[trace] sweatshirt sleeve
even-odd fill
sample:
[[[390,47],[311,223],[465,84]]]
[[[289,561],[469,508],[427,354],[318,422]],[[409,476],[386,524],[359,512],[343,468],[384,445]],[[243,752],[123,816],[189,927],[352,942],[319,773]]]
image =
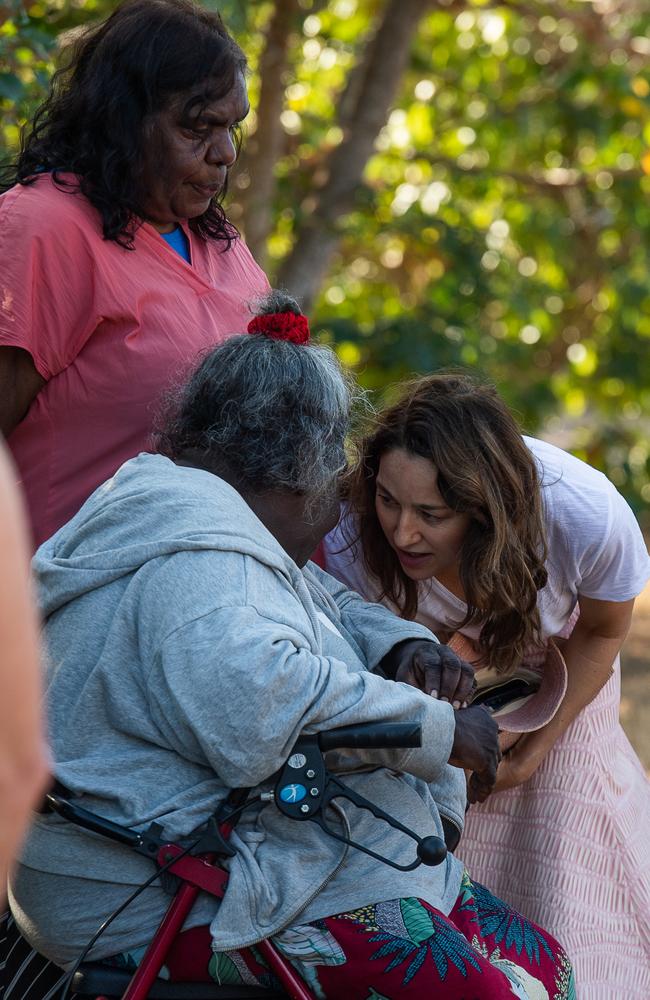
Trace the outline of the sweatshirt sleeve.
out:
[[[282,767],[299,735],[304,731],[314,733],[341,726],[372,721],[415,721],[423,726],[423,747],[415,750],[376,752],[376,761],[434,782],[448,763],[455,727],[452,706],[429,698],[408,685],[387,681],[366,671],[350,671],[342,661],[314,654],[299,629],[267,619],[252,605],[217,609],[182,626],[164,639],[154,658],[146,684],[152,715],[164,741],[177,752],[197,761],[207,761],[228,787],[256,786]],[[298,621],[300,605],[296,602]]]
[[[338,609],[343,626],[353,637],[361,649],[369,670],[375,670],[382,659],[396,644],[410,639],[420,639],[425,641],[438,642],[434,634],[424,626],[401,618],[383,605],[366,601],[357,593],[314,564],[310,564],[305,575],[309,574],[321,588],[325,590]]]

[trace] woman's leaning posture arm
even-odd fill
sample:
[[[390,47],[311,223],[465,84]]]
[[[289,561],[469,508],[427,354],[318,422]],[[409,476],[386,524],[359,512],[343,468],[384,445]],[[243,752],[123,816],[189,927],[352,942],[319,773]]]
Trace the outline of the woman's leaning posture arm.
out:
[[[499,767],[495,792],[520,785],[534,773],[557,741],[585,707],[591,703],[613,674],[613,666],[629,629],[635,599],[621,602],[598,600],[580,596],[578,600],[579,618],[562,651],[567,667],[567,691],[557,713],[546,726],[535,732],[524,734],[510,752],[503,757]]]

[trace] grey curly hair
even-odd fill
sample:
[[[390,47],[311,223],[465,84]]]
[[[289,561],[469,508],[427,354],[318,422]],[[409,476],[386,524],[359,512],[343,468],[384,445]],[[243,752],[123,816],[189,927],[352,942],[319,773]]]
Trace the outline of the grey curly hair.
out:
[[[304,493],[315,498],[327,492],[346,465],[345,441],[353,407],[364,395],[350,374],[344,372],[333,350],[313,343],[300,345],[256,333],[232,337],[206,355],[184,386],[157,436],[157,449],[173,459],[184,453],[200,453],[202,462],[213,471],[228,470],[242,488],[256,494],[272,491]],[[294,301],[275,293],[265,301],[263,312],[299,311]]]

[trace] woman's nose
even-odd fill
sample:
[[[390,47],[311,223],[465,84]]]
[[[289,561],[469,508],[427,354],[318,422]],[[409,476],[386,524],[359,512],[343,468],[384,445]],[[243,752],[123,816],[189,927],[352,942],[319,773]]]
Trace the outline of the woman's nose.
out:
[[[229,167],[233,165],[237,157],[237,150],[233,136],[230,130],[225,130],[208,145],[206,153],[206,158],[208,162],[214,165],[219,165]]]
[[[394,534],[394,541],[397,546],[404,549],[420,540],[420,533],[416,522],[413,516],[407,511],[402,511],[399,516]]]

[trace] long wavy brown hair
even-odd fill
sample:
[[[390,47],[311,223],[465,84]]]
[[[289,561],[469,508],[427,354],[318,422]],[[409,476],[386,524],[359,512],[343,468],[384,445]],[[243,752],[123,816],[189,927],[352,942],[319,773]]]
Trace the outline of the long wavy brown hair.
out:
[[[382,597],[395,604],[403,618],[414,619],[418,609],[418,586],[403,571],[380,526],[375,507],[376,480],[382,455],[396,448],[429,460],[438,472],[437,485],[446,504],[455,511],[469,514],[472,519],[461,547],[459,573],[468,610],[465,618],[454,627],[480,623],[480,644],[486,664],[503,673],[520,662],[527,646],[539,638],[538,591],[547,583],[546,548],[541,487],[536,464],[511,413],[493,388],[461,373],[440,373],[408,382],[398,400],[378,415],[370,432],[360,441],[359,460],[348,477],[345,492],[356,517],[358,535],[349,542],[359,542],[366,566],[381,588]]]

